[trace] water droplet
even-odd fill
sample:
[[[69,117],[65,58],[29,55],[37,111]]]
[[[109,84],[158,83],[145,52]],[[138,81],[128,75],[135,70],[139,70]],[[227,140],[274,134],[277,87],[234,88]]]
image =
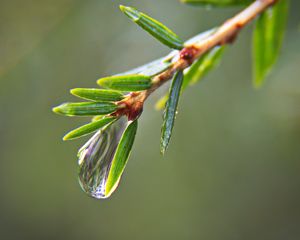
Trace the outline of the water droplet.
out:
[[[122,118],[117,121],[111,124],[100,130],[80,149],[78,153],[79,161],[78,160],[79,168],[79,182],[83,190],[89,195],[97,199],[101,199],[109,197],[108,195],[105,195],[105,188],[107,179],[113,158],[117,147],[121,137],[127,125],[127,121],[126,118]]]

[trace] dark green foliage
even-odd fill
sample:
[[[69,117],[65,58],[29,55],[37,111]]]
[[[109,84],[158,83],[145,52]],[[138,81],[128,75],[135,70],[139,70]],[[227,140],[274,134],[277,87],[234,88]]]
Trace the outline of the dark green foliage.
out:
[[[119,101],[123,99],[123,95],[122,93],[118,91],[102,89],[88,88],[77,88],[70,90],[70,91],[72,95],[88,100],[93,101],[106,101],[110,102],[115,101]]]
[[[140,91],[145,90],[151,87],[151,78],[148,76],[137,74],[133,74],[131,75],[117,76],[113,76],[99,79],[97,82],[100,86],[111,89],[122,91]]]
[[[164,113],[164,118],[161,133],[161,146],[160,144],[161,153],[164,154],[168,146],[171,137],[172,131],[174,125],[177,109],[181,88],[183,80],[183,72],[179,70],[174,76],[169,92],[169,97],[167,102],[166,105]]]
[[[54,112],[62,115],[69,116],[90,116],[106,114],[112,113],[117,110],[117,105],[113,103],[107,102],[83,102],[79,103],[65,103],[54,108],[53,109]]]
[[[249,4],[255,0],[182,0],[180,1],[187,4],[203,6],[220,7],[237,6],[241,6]]]
[[[92,121],[92,122],[75,129],[71,131],[64,136],[63,140],[71,140],[85,136],[96,131],[110,123],[114,122],[117,118],[113,117],[109,117],[94,121]]]
[[[112,191],[114,191],[117,186],[125,167],[133,145],[138,125],[138,121],[136,120],[134,121],[129,123],[121,138],[118,146],[115,153],[113,161],[112,161],[109,173],[107,179],[105,191],[105,195],[110,195]]]
[[[123,12],[132,20],[149,33],[158,40],[171,48],[178,49],[182,49],[183,47],[183,43],[181,39],[173,32],[161,23],[158,21],[150,17],[145,14],[140,12],[134,8],[130,7],[122,6],[120,6],[121,11]]]
[[[279,53],[281,47],[285,29],[288,9],[288,0],[280,0],[278,3],[268,9],[260,15],[256,22],[253,37],[253,57],[254,77],[253,82],[255,87],[260,87],[276,61],[278,57]]]

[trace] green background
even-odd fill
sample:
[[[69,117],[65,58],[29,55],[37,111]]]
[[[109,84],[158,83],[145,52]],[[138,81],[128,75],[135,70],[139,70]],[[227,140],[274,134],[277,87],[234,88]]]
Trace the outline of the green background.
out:
[[[292,0],[287,33],[279,61],[262,90],[253,90],[251,80],[251,25],[244,29],[235,44],[228,48],[219,68],[213,72],[201,83],[187,90],[180,100],[179,112],[170,146],[164,158],[159,153],[160,128],[163,114],[154,110],[153,105],[166,89],[161,90],[150,98],[141,117],[136,141],[122,180],[118,189],[109,200],[98,201],[88,197],[81,190],[77,181],[77,150],[86,139],[70,142],[62,142],[61,138],[67,131],[85,122],[84,118],[68,118],[54,115],[50,108],[65,101],[77,100],[69,94],[69,89],[76,87],[95,87],[97,78],[130,69],[166,54],[170,51],[129,21],[118,9],[119,3],[135,6],[163,22],[184,39],[222,23],[241,9],[220,9],[208,11],[183,5],[174,0],[133,1],[59,0],[0,0],[0,7],[0,198],[0,239],[180,239],[234,240],[261,239],[300,239],[300,50],[300,1]]]

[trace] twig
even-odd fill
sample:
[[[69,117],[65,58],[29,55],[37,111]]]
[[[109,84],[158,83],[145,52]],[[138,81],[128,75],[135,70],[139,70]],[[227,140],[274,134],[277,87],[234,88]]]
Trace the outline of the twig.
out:
[[[232,18],[223,23],[216,31],[206,38],[200,41],[190,45],[186,45],[179,53],[178,60],[172,64],[172,66],[163,72],[153,78],[153,84],[151,88],[147,90],[135,93],[131,93],[128,97],[118,103],[120,109],[113,115],[127,115],[130,120],[134,119],[140,115],[145,101],[152,93],[166,82],[172,78],[175,73],[188,67],[197,59],[205,53],[216,46],[228,44],[232,43],[234,41],[240,30],[262,12],[272,5],[276,3],[277,0],[257,0]]]

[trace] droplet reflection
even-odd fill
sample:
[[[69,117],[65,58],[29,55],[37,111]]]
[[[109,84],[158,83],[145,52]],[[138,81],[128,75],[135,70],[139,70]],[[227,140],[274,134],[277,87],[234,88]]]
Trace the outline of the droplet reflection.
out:
[[[99,131],[80,149],[78,153],[79,161],[78,160],[79,168],[79,181],[82,188],[87,194],[95,198],[100,199],[110,197],[107,195],[105,195],[105,187],[108,175],[115,152],[121,137],[127,125],[127,120],[124,118],[122,118],[117,121],[111,124]]]

